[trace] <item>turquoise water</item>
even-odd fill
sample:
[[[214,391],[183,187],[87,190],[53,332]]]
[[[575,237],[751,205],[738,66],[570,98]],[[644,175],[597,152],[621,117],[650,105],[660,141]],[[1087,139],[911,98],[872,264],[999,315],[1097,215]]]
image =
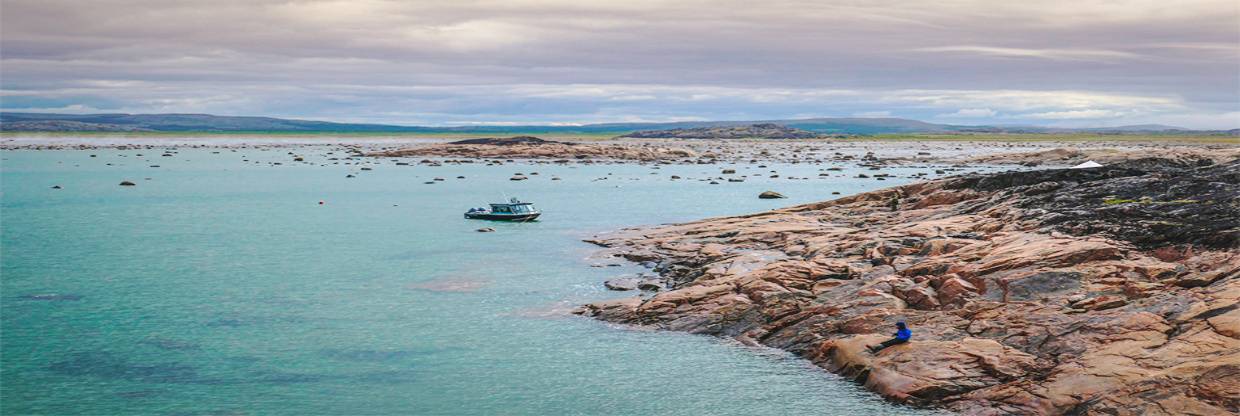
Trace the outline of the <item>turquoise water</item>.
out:
[[[589,258],[597,249],[579,240],[614,228],[750,212],[830,198],[909,181],[847,178],[860,171],[831,172],[846,177],[816,178],[822,166],[772,164],[764,170],[752,165],[527,165],[396,166],[393,160],[378,161],[370,171],[328,159],[344,154],[326,146],[264,149],[181,149],[169,158],[160,150],[4,151],[0,174],[1,323],[0,410],[5,414],[719,414],[923,414],[927,411],[888,404],[855,385],[786,354],[708,337],[622,328],[566,314],[577,304],[626,294],[605,291],[600,283],[618,275],[643,271],[636,266],[592,267],[612,261]],[[500,199],[505,194],[536,202],[546,214],[538,223],[511,224],[462,220],[464,209]],[[717,185],[667,178],[716,176],[726,166],[747,174],[777,169],[782,176],[815,177],[804,181],[764,177]],[[790,196],[784,200],[758,200],[756,194],[769,188]],[[516,173],[539,172],[521,183],[507,180]],[[885,169],[901,176],[923,168]],[[308,163],[293,163],[289,151],[305,156]],[[475,233],[482,225],[496,228],[494,233]],[[116,186],[122,179],[136,182],[134,187]],[[425,186],[435,176],[446,180]]]

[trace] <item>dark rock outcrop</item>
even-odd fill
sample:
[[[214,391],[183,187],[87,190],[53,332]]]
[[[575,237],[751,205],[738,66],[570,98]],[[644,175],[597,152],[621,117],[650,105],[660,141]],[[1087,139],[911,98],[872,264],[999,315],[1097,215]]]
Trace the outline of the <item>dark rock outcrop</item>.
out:
[[[535,145],[554,144],[573,145],[576,143],[550,141],[531,136],[516,136],[507,138],[486,138],[468,139],[450,142],[450,144],[459,145],[480,145],[501,146],[524,145]]]
[[[1066,169],[1026,172],[1011,172],[981,177],[966,177],[950,181],[945,188],[998,191],[994,198],[1020,200],[1015,204],[1042,227],[1079,236],[1099,234],[1149,248],[1173,244],[1191,244],[1214,248],[1234,247],[1240,244],[1240,199],[1236,185],[1240,180],[1240,169],[1235,162],[1216,165],[1208,160],[1177,161],[1151,158],[1134,160],[1110,166],[1087,169]]]

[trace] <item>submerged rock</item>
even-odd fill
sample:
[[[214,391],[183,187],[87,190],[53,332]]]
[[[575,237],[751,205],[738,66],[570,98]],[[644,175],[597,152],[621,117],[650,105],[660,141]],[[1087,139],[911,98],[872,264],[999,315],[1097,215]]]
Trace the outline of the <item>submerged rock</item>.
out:
[[[69,294],[47,293],[42,294],[33,294],[23,295],[19,298],[26,300],[43,301],[77,301],[82,299],[83,297],[79,295]]]

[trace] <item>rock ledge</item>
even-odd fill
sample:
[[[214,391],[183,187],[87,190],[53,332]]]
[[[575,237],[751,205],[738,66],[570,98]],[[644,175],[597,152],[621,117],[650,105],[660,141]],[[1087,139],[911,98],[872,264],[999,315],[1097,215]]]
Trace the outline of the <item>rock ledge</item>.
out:
[[[954,177],[756,214],[650,228],[628,229],[590,239],[618,257],[653,264],[668,291],[584,305],[577,313],[612,322],[727,337],[791,351],[861,383],[893,401],[944,407],[969,414],[1230,414],[1240,410],[1240,160],[1221,164],[1198,160],[1141,159],[1093,169],[1067,169]],[[915,340],[872,355],[863,347],[884,340],[897,320],[909,322]]]

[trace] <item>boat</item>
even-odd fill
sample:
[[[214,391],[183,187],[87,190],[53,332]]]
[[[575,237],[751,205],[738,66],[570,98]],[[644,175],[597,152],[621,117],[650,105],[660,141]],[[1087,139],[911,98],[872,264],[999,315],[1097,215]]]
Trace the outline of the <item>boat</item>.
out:
[[[491,203],[489,208],[472,208],[463,215],[467,219],[473,219],[499,221],[511,221],[522,222],[536,220],[542,213],[536,209],[532,203],[528,202],[522,202],[515,198],[511,198],[508,203]]]

